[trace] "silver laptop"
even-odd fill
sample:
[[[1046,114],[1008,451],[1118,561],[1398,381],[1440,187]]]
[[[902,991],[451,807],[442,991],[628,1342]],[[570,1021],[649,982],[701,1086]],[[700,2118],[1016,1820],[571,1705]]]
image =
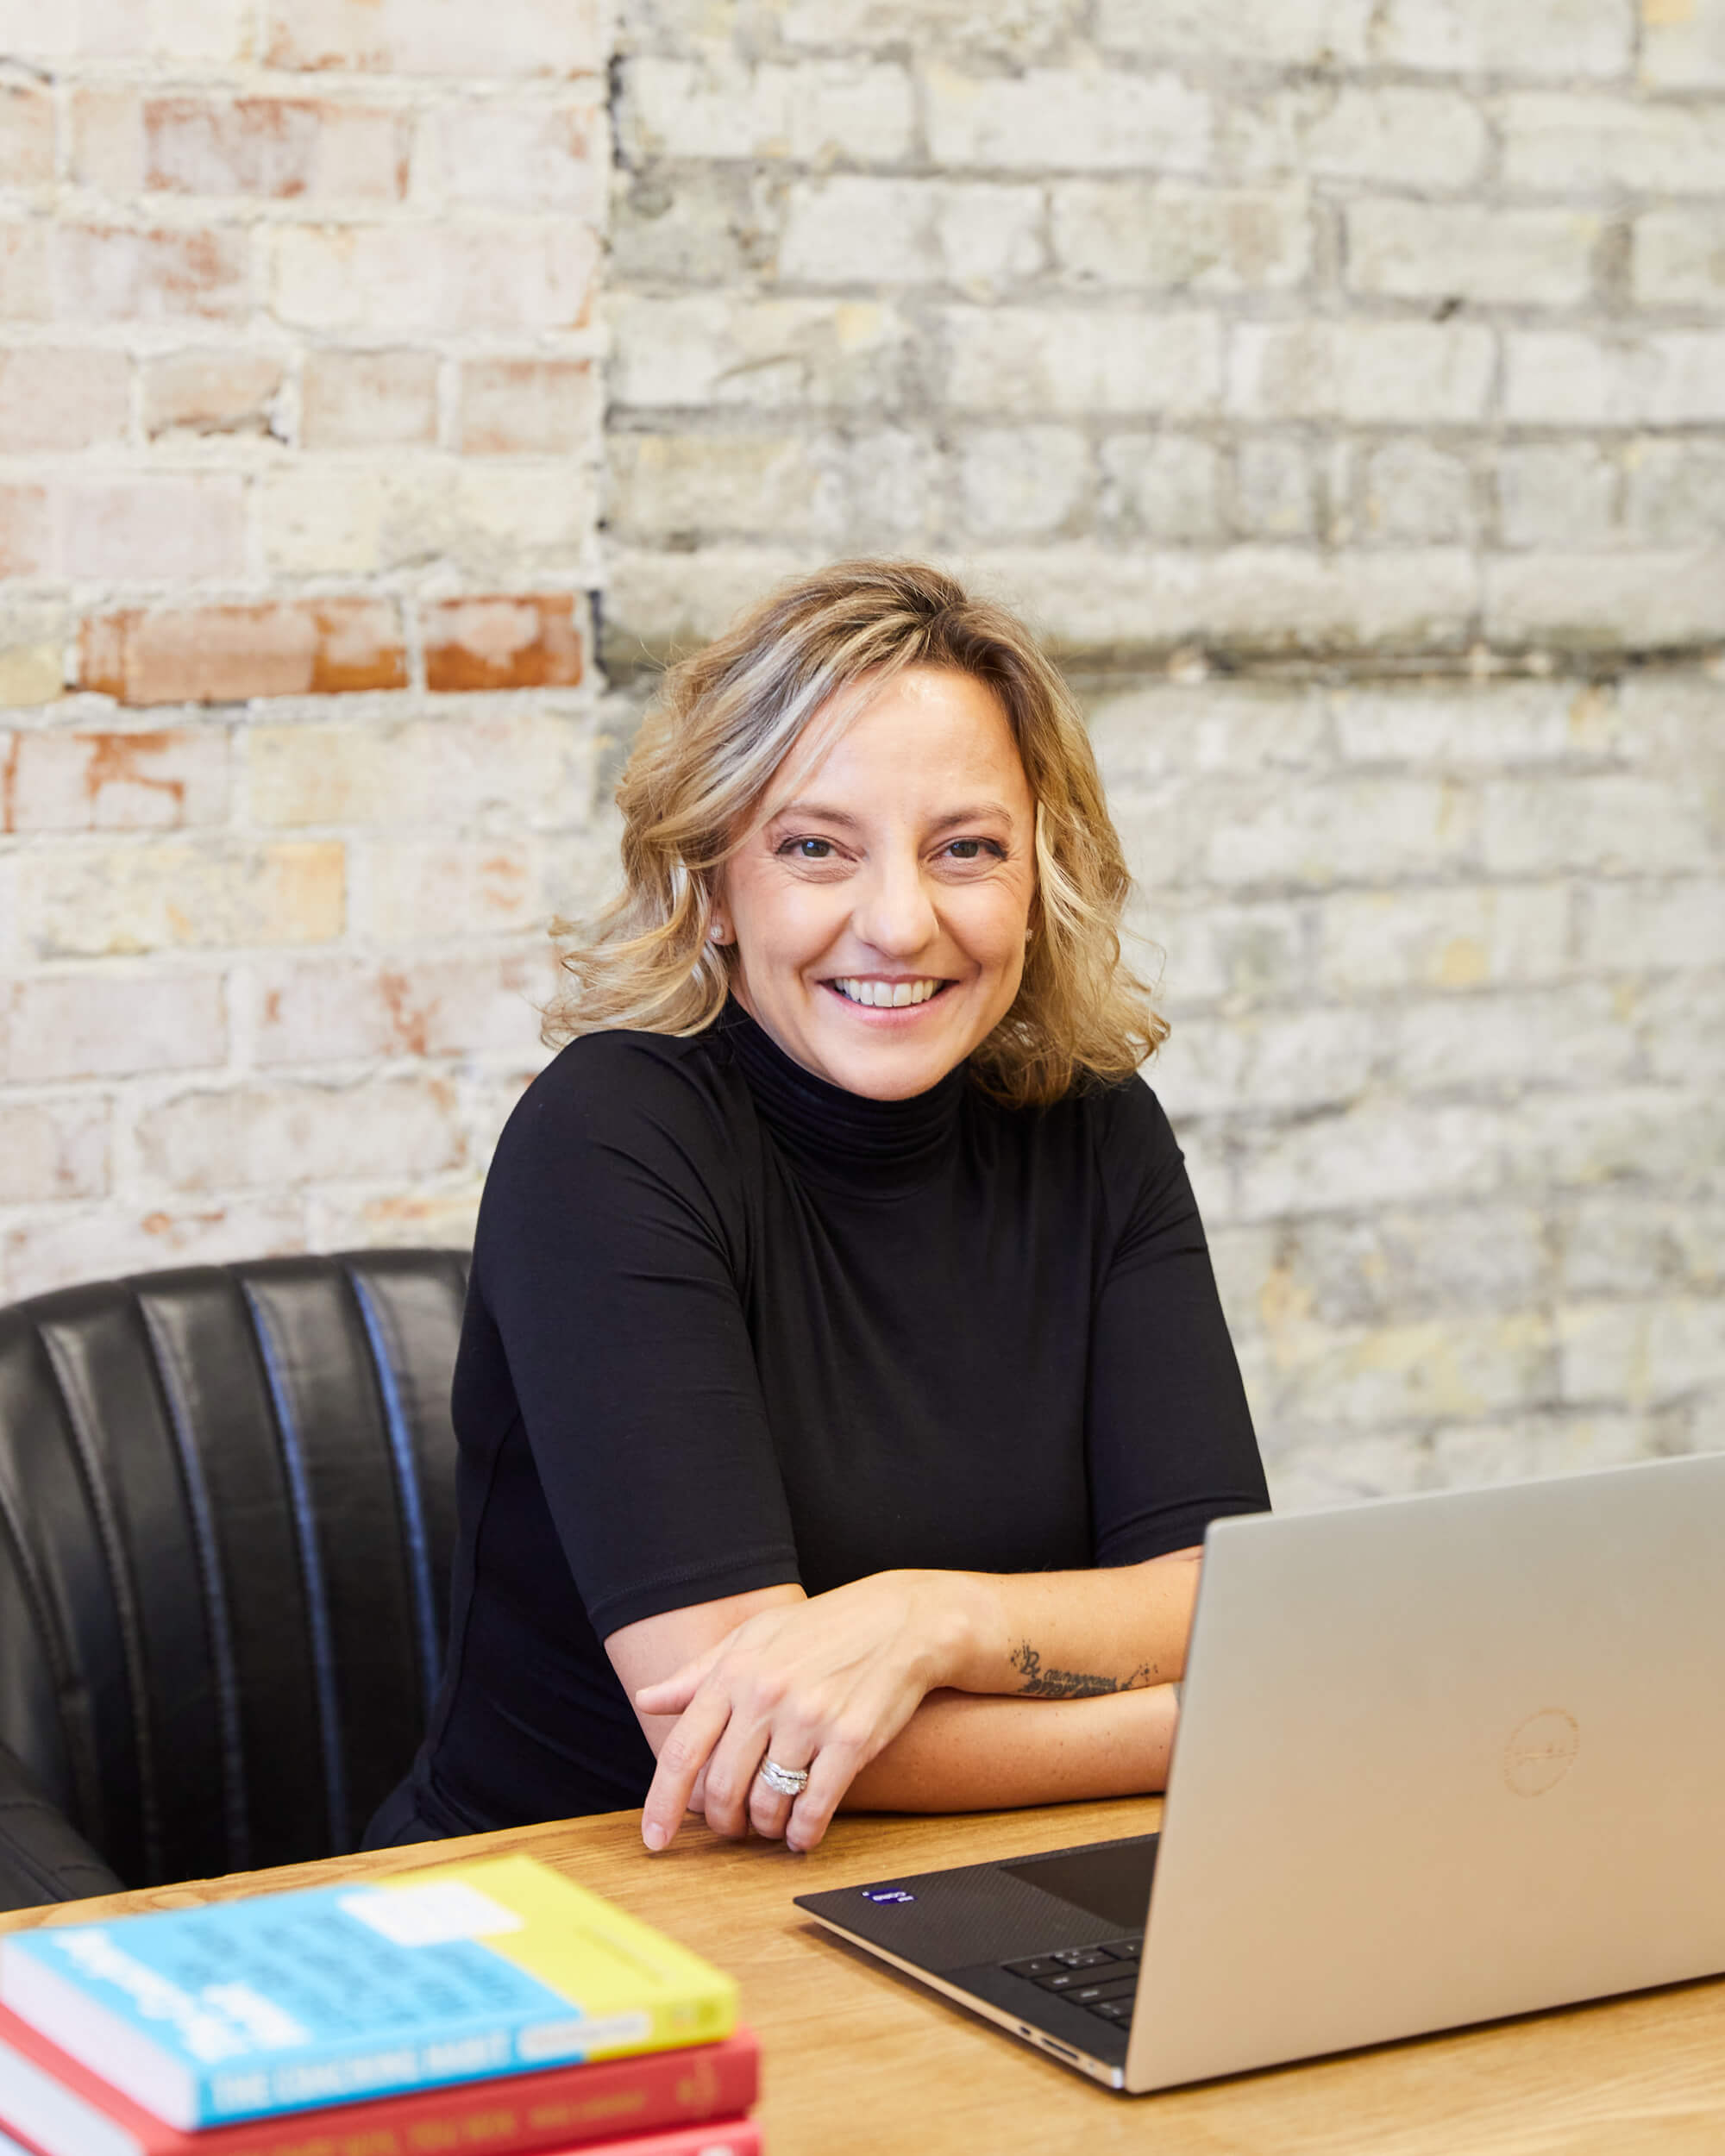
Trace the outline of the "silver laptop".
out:
[[[1140,2092],[1725,1970],[1725,1454],[1302,1515],[1223,1520],[1210,1528],[1162,1833],[795,1897],[820,1923],[1007,2030],[1117,2089]]]

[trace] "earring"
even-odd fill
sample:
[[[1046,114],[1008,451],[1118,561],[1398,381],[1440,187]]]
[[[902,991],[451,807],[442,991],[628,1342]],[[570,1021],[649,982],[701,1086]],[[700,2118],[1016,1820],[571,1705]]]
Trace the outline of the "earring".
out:
[[[719,920],[715,920],[709,925],[708,940],[716,946],[723,946],[729,943],[730,936],[727,925]]]

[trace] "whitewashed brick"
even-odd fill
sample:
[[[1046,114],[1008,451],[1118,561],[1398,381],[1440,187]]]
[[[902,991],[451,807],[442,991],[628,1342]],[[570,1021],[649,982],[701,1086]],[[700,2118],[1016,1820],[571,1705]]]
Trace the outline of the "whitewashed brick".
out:
[[[1453,869],[1468,860],[1478,818],[1471,792],[1445,780],[1421,778],[1358,779],[1283,787],[1255,809],[1216,824],[1205,854],[1211,876],[1223,885],[1291,882],[1309,885],[1380,881]]]
[[[778,258],[779,277],[787,281],[820,285],[943,282],[987,294],[1002,285],[1036,274],[1044,264],[1042,191],[1021,186],[835,175],[796,185],[790,190]]]
[[[524,573],[566,579],[581,567],[592,544],[595,490],[591,475],[563,459],[507,464],[406,458],[386,466],[309,461],[260,478],[254,490],[260,549],[267,568],[283,576],[363,575],[438,561],[474,580],[515,581]]]
[[[380,838],[367,845],[359,874],[355,913],[363,932],[381,943],[402,945],[455,935],[486,935],[543,927],[549,911],[542,897],[534,849],[513,837],[441,839],[435,837]]]
[[[1584,1194],[1569,1207],[1560,1226],[1561,1285],[1570,1298],[1664,1294],[1720,1287],[1725,1257],[1725,1202],[1649,1194],[1632,1188]]]
[[[902,160],[911,147],[913,108],[911,78],[900,66],[858,60],[751,66],[728,51],[711,47],[699,60],[640,55],[627,70],[622,140],[632,157],[711,160],[781,159],[806,163],[835,156],[890,164]]]
[[[1322,82],[1279,85],[1228,108],[1220,124],[1229,166],[1251,178],[1308,177],[1387,181],[1398,186],[1455,190],[1477,182],[1490,146],[1485,120],[1476,101],[1457,91]]]
[[[1446,688],[1361,688],[1339,691],[1333,699],[1337,740],[1343,757],[1350,761],[1464,767],[1607,759],[1623,754],[1630,742],[1616,697],[1599,686],[1572,682],[1515,682]]]
[[[1462,886],[1337,893],[1325,897],[1319,916],[1316,971],[1320,986],[1330,993],[1350,995],[1433,987],[1457,990],[1551,980],[1566,972],[1570,893],[1561,883],[1492,887],[1472,882]]]
[[[1233,332],[1228,372],[1227,409],[1237,417],[1263,420],[1307,418],[1427,425],[1481,419],[1490,392],[1494,352],[1492,333],[1483,326],[1393,321],[1334,321],[1313,318],[1294,323],[1238,323]]]
[[[1135,53],[1328,68],[1364,63],[1369,57],[1368,34],[1372,15],[1371,0],[1242,0],[1223,11],[1207,6],[1204,0],[1164,0],[1149,8],[1140,0],[1100,0],[1096,34],[1104,47]]]
[[[1170,182],[1068,181],[1050,190],[1055,260],[1070,275],[1101,285],[1189,291],[1205,295],[1293,289],[1306,280],[1311,263],[1310,205],[1303,188],[1276,190],[1201,187]]]
[[[1586,649],[1654,650],[1716,642],[1725,630],[1725,551],[1715,544],[1675,553],[1509,555],[1486,562],[1484,585],[1486,633],[1498,642]]]
[[[1192,773],[1226,781],[1266,773],[1308,772],[1327,768],[1332,761],[1330,718],[1321,694],[1293,684],[1256,685],[1208,682],[1192,689],[1169,684],[1101,694],[1090,707],[1092,744],[1111,793],[1157,788],[1170,773]]]
[[[1586,298],[1592,285],[1591,260],[1602,228],[1598,217],[1574,210],[1508,210],[1472,205],[1420,204],[1398,200],[1364,200],[1349,204],[1346,213],[1348,288],[1367,296],[1399,298],[1455,298],[1488,304],[1570,306]]]
[[[1372,26],[1373,58],[1389,65],[1446,72],[1485,72],[1548,77],[1618,77],[1628,72],[1632,60],[1634,28],[1631,8],[1622,0],[1530,0],[1507,10],[1490,0],[1389,0]]]
[[[1543,426],[1570,425],[1706,424],[1725,423],[1725,331],[1677,330],[1607,340],[1571,329],[1511,330],[1505,334],[1505,417]]]
[[[781,580],[812,570],[831,556],[822,547],[710,545],[696,555],[651,551],[618,544],[607,555],[606,617],[608,644],[628,662],[637,656],[659,660],[710,640]]]
[[[1654,90],[1685,90],[1725,87],[1725,6],[1721,0],[1684,0],[1684,3],[1645,6],[1640,60],[1641,80]]]
[[[33,852],[23,859],[20,907],[33,950],[41,957],[124,955],[164,948],[245,947],[327,941],[342,932],[345,905],[345,851],[339,843],[300,841],[258,845],[214,838],[203,843],[83,846]]]
[[[1496,461],[1500,538],[1507,546],[1571,548],[1621,544],[1623,529],[1620,505],[1623,491],[1622,469],[1612,447],[1585,440],[1505,447]]]
[[[1409,1094],[1525,1087],[1588,1087],[1600,1081],[1630,1081],[1640,1074],[1643,1047],[1633,1014],[1607,986],[1596,981],[1539,990],[1519,987],[1510,993],[1478,994],[1406,1006],[1395,1014],[1387,1050],[1389,1070]]]
[[[107,1099],[74,1098],[58,1102],[0,1104],[0,1204],[19,1204],[102,1196],[109,1187],[111,1109]]]
[[[486,705],[468,698],[445,716],[419,718],[389,725],[370,718],[332,724],[255,724],[248,737],[248,802],[252,822],[267,830],[316,826],[454,826],[491,815],[504,827],[564,827],[586,821],[592,792],[590,726],[585,718],[511,703]]]
[[[1710,973],[1672,977],[1649,986],[1634,1010],[1646,1044],[1647,1074],[1659,1080],[1704,1087],[1716,1082],[1725,1061],[1725,947],[1721,947]],[[1631,998],[1625,993],[1622,998],[1628,1006]]]
[[[66,573],[73,579],[182,581],[237,575],[245,568],[242,480],[226,474],[193,477],[155,476],[73,482],[65,488],[62,507],[61,561]]]
[[[1725,1165],[1725,1131],[1722,1131],[1715,1091],[1647,1085],[1547,1095],[1533,1106],[1524,1102],[1505,1119],[1504,1173],[1523,1187],[1590,1187],[1629,1175],[1648,1185],[1709,1175]]]
[[[151,1204],[66,1206],[9,1230],[3,1240],[9,1294],[16,1297],[71,1284],[177,1266],[235,1263],[265,1254],[292,1254],[306,1248],[303,1203],[298,1195],[236,1194],[198,1206]]]
[[[555,211],[599,224],[605,208],[606,131],[604,116],[592,97],[558,105],[518,98],[490,97],[449,103],[426,116],[415,172],[415,194],[451,204],[522,210]]]
[[[1435,1104],[1410,1118],[1404,1105],[1371,1097],[1345,1112],[1240,1132],[1239,1216],[1247,1219],[1372,1210],[1399,1202],[1437,1200],[1449,1202],[1496,1194],[1500,1187],[1501,1133],[1494,1119],[1471,1106]]]
[[[1469,1488],[1597,1470],[1654,1457],[1658,1450],[1641,1415],[1619,1413],[1570,1412],[1523,1416],[1512,1422],[1484,1421],[1433,1432],[1430,1451],[1430,1488]]]
[[[1634,99],[1619,96],[1513,93],[1501,103],[1504,176],[1509,186],[1591,197],[1622,190],[1680,195],[1712,192],[1725,188],[1725,114],[1721,108]]]
[[[1220,389],[1221,332],[1216,318],[1205,313],[1154,314],[998,307],[988,310],[947,309],[943,316],[946,400],[957,408],[1036,416],[1194,414],[1214,409]]]
[[[129,1076],[137,1073],[218,1066],[226,1060],[229,1043],[224,981],[216,973],[179,975],[160,971],[121,975],[86,970],[73,975],[47,975],[22,981],[12,990],[5,1069],[12,1082],[32,1083],[71,1078]]]
[[[788,44],[805,47],[881,46],[912,42],[973,47],[1019,60],[1066,41],[1078,26],[1078,0],[784,0],[777,27]]]
[[[1543,1213],[1522,1201],[1422,1206],[1413,1210],[1378,1206],[1359,1216],[1321,1215],[1286,1224],[1270,1244],[1270,1257],[1253,1296],[1254,1315],[1270,1336],[1279,1361],[1298,1359],[1301,1333],[1309,1324],[1333,1330],[1402,1324],[1459,1311],[1511,1312],[1548,1300],[1552,1277]]]
[[[258,1007],[254,1055],[260,1067],[435,1056],[533,1061],[539,1050],[540,1008],[555,990],[555,974],[549,946],[530,951],[454,950],[428,961],[423,955],[264,963],[256,969]]]
[[[1057,530],[1087,505],[1090,482],[1088,446],[1079,430],[1059,426],[973,429],[962,439],[957,459],[959,495],[967,527],[982,539],[1042,536]]]
[[[3,828],[13,832],[183,828],[219,823],[227,813],[229,743],[225,728],[102,730],[51,729],[0,735],[0,784],[3,784]]]
[[[1424,548],[1323,555],[1293,547],[1240,545],[1206,554],[1168,551],[1137,553],[1076,543],[1063,548],[990,550],[969,564],[979,579],[1039,627],[1057,651],[1074,654],[1130,653],[1210,642],[1264,653],[1409,649],[1428,651],[1458,646],[1477,605],[1476,574],[1471,558],[1461,549]]]
[[[444,1077],[411,1077],[374,1079],[346,1085],[284,1085],[186,1094],[145,1112],[138,1121],[138,1142],[146,1172],[172,1190],[191,1194],[300,1183],[324,1178],[377,1178],[442,1172],[462,1164],[466,1152],[455,1086]]]
[[[1725,444],[1695,438],[1677,441],[1633,441],[1624,454],[1627,470],[1625,523],[1632,539],[1661,548],[1725,540]]]
[[[894,309],[868,301],[762,300],[704,295],[663,299],[624,296],[612,304],[612,397],[624,407],[866,405],[886,400],[898,391],[908,358],[909,328]]]
[[[1210,147],[1212,114],[1210,99],[1173,73],[1145,75],[1095,66],[1082,70],[1028,68],[1018,76],[969,75],[931,61],[923,71],[925,111],[931,154],[938,165],[1001,169],[1195,171],[1203,166]]]
[[[1183,1018],[1157,1059],[1156,1089],[1176,1125],[1185,1116],[1247,1112],[1255,1114],[1293,1113],[1344,1105],[1358,1098],[1371,1082],[1378,1059],[1380,1029],[1376,1013],[1358,1009],[1314,1009],[1234,1015],[1189,1015]]]
[[[316,1247],[321,1250],[394,1247],[470,1249],[474,1241],[481,1186],[470,1174],[446,1186],[429,1188],[417,1178],[405,1190],[377,1194],[340,1186],[311,1193],[308,1206]]]
[[[776,535],[804,536],[836,531],[842,504],[816,471],[810,442],[797,435],[614,434],[610,440],[610,520],[622,536],[660,540],[709,532],[770,537]]]
[[[1550,1322],[1541,1313],[1519,1312],[1506,1315],[1459,1316],[1337,1335],[1313,1327],[1302,1341],[1299,1358],[1280,1376],[1278,1407],[1293,1421],[1360,1429],[1438,1418],[1471,1418],[1513,1407],[1542,1390],[1552,1363]]]
[[[1716,965],[1725,944],[1725,885],[1706,877],[1683,881],[1602,881],[1589,887],[1581,909],[1578,958],[1583,964],[1615,974],[1699,969]]]
[[[1307,981],[1305,908],[1279,901],[1234,904],[1209,894],[1156,891],[1140,894],[1133,921],[1154,945],[1147,954],[1132,953],[1143,971],[1161,981],[1161,991],[1176,1011],[1226,998],[1244,1001],[1267,1001],[1302,993]]]
[[[1213,442],[1189,435],[1120,435],[1109,436],[1101,447],[1102,507],[1106,519],[1155,542],[1214,542],[1224,531],[1220,507],[1221,457]]]
[[[1627,1401],[1636,1405],[1677,1396],[1697,1388],[1716,1383],[1725,1363],[1725,1296],[1703,1299],[1672,1297],[1640,1303],[1576,1304],[1558,1311],[1562,1397],[1576,1402]]]
[[[572,75],[602,72],[605,61],[602,11],[594,0],[492,0],[484,9],[449,4],[426,6],[422,0],[269,0],[263,9],[265,57],[269,66],[288,70],[350,70],[448,77],[455,80],[524,75]],[[219,0],[175,0],[178,4],[215,5]]]
[[[1703,813],[1689,787],[1653,779],[1614,774],[1576,775],[1559,783],[1546,779],[1502,779],[1488,781],[1484,790],[1480,825],[1483,861],[1490,874],[1531,874],[1585,871],[1605,874],[1678,873],[1708,866],[1711,853]]]
[[[1725,312],[1725,209],[1673,210],[1650,213],[1637,220],[1634,229],[1632,284],[1635,303],[1644,306],[1699,307]]]
[[[518,338],[580,326],[586,317],[598,257],[597,236],[582,223],[567,217],[548,224],[304,227],[279,226],[267,234],[270,289],[274,312],[287,325],[323,332],[355,332],[393,338],[423,330],[499,330]]]
[[[1402,543],[1475,542],[1480,535],[1474,473],[1467,457],[1418,438],[1403,438],[1361,454],[1358,527],[1363,537]]]
[[[1244,536],[1270,539],[1304,538],[1311,536],[1316,527],[1316,506],[1311,457],[1304,442],[1270,436],[1256,436],[1242,441],[1236,455],[1234,478],[1235,517],[1239,529]]]

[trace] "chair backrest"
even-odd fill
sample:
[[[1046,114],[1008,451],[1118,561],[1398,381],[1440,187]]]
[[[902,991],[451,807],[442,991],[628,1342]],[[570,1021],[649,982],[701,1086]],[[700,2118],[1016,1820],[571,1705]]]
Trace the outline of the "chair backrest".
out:
[[[410,1764],[439,1675],[455,1527],[455,1445],[448,1401],[467,1273],[465,1252],[381,1250],[164,1272],[55,1292],[0,1310],[0,1733],[90,1843],[135,1887],[317,1857],[355,1847],[372,1811]]]

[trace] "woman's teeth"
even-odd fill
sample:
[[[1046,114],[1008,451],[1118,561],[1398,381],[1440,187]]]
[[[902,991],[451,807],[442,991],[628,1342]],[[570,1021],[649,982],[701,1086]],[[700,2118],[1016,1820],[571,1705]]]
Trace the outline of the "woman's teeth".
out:
[[[831,984],[850,1001],[873,1007],[895,1007],[925,1002],[944,985],[938,979],[888,981],[840,978]]]

